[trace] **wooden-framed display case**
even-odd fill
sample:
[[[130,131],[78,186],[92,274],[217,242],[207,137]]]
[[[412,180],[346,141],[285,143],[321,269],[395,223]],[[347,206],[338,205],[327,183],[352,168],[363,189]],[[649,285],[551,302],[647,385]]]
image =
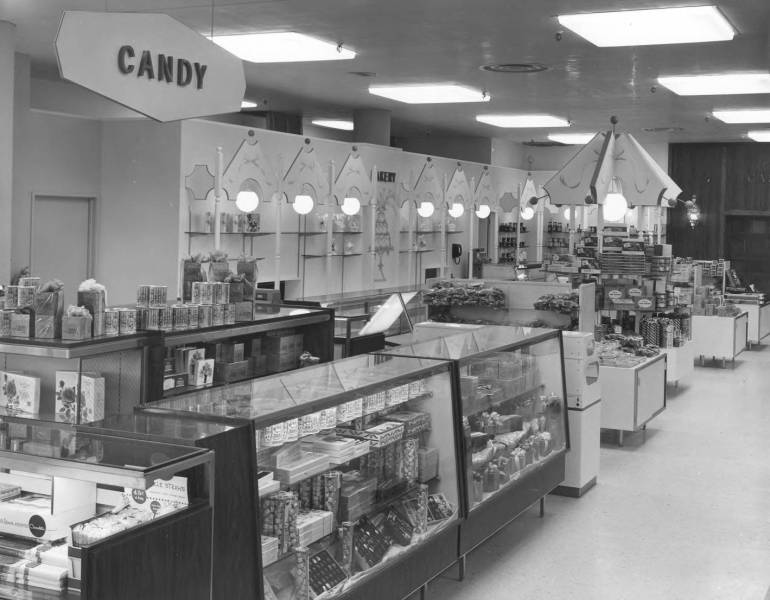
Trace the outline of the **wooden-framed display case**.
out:
[[[417,327],[415,333],[388,339],[398,345],[387,354],[452,360],[455,382],[460,390],[463,435],[462,442],[466,515],[461,525],[458,546],[462,577],[466,554],[480,544],[534,503],[542,500],[565,479],[565,457],[569,444],[561,333],[557,330],[498,326],[448,325],[426,323]]]
[[[17,487],[21,494],[0,501],[0,543],[6,568],[0,586],[0,597],[30,600],[44,599],[79,600],[182,599],[208,600],[211,596],[212,550],[212,519],[214,510],[213,453],[200,448],[141,441],[78,431],[49,422],[2,423],[9,446],[0,450],[0,479],[4,488]],[[25,553],[8,559],[7,548],[26,549]],[[13,524],[29,519],[29,529],[25,532]]]
[[[406,597],[457,561],[456,547],[462,504],[455,389],[448,362],[392,356],[362,355],[222,388],[181,395],[154,404],[153,413],[193,414],[198,418],[251,420],[257,439],[256,463],[261,475],[259,481],[264,598],[349,598],[386,599]]]

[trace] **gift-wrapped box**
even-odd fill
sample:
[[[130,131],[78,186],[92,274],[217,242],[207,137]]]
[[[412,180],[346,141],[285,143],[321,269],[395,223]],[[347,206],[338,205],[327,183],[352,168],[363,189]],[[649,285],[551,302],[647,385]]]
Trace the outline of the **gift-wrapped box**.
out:
[[[39,277],[29,276],[31,277],[23,277],[19,278],[18,286],[29,286],[37,288],[40,286],[41,278]]]
[[[229,263],[226,261],[213,261],[210,263],[209,276],[209,281],[217,282],[221,282],[225,280],[230,271],[229,267]]]
[[[247,322],[253,320],[253,301],[241,301],[239,302],[235,302],[235,322]]]
[[[9,285],[6,287],[5,304],[5,308],[10,309],[15,309],[28,307],[32,307],[34,304],[36,286]]]
[[[189,302],[192,298],[192,286],[193,282],[200,282],[204,280],[201,263],[191,260],[185,260],[183,263],[183,302]]]
[[[57,316],[61,317],[63,310],[63,291],[54,291],[52,292],[39,292],[35,295],[34,306],[35,313],[38,317],[42,315],[49,316]]]
[[[248,281],[254,284],[258,281],[258,262],[255,260],[238,260],[236,268],[236,275],[244,275]]]
[[[77,297],[79,306],[83,306],[88,309],[92,316],[103,313],[106,308],[105,290],[89,290],[87,291],[78,291]]]
[[[12,309],[2,309],[0,312],[0,337],[9,337],[11,333],[11,316],[16,312]]]
[[[35,315],[35,337],[45,339],[56,339],[61,338],[61,334],[62,316]]]
[[[92,337],[92,328],[93,318],[90,316],[62,316],[62,331],[61,336],[63,340],[84,340]]]
[[[27,338],[34,337],[34,324],[35,326],[34,316],[29,312],[18,312],[11,315],[11,329],[10,333],[11,337],[20,337]]]

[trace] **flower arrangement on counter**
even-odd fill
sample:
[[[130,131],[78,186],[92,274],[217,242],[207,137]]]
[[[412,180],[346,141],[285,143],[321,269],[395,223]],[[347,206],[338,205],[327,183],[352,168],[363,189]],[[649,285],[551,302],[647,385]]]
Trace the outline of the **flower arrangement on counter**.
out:
[[[482,282],[456,282],[449,280],[435,282],[432,288],[422,292],[423,303],[434,306],[482,306],[495,309],[504,307],[506,303],[505,293],[497,288],[487,286]]]

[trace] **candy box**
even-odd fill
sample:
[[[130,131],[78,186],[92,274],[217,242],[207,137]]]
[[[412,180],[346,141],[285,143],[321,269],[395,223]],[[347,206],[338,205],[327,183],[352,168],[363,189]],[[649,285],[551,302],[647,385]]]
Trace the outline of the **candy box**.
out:
[[[84,340],[92,337],[92,324],[93,320],[91,316],[62,316],[62,332],[61,336],[63,340]]]
[[[33,315],[28,312],[26,313],[13,313],[10,320],[11,326],[10,333],[11,337],[20,337],[27,338],[34,337],[34,327],[35,323]]]
[[[0,337],[9,337],[11,333],[11,316],[15,313],[15,309],[2,309],[0,312]]]
[[[254,303],[251,301],[243,301],[234,303],[235,309],[235,322],[248,322],[253,320],[254,316]]]
[[[116,309],[107,308],[104,313],[104,335],[109,336],[115,336],[120,334],[120,311]]]
[[[18,411],[31,414],[36,414],[39,412],[40,390],[40,378],[19,373],[4,371],[0,371],[0,407],[4,407],[9,410]]]
[[[131,335],[136,333],[137,329],[137,309],[121,308],[119,311],[119,331],[120,335]]]
[[[56,339],[61,337],[61,328],[62,322],[61,317],[41,315],[36,315],[34,329],[35,333],[35,337],[43,339]]]
[[[33,306],[36,315],[55,316],[59,316],[60,317],[63,311],[63,292],[59,291],[47,292],[38,292],[35,296]]]
[[[105,379],[97,373],[82,373],[80,377],[80,412],[79,423],[87,423],[104,419],[105,401]],[[73,424],[77,423],[78,383],[78,371],[56,371],[55,413],[65,421]]]

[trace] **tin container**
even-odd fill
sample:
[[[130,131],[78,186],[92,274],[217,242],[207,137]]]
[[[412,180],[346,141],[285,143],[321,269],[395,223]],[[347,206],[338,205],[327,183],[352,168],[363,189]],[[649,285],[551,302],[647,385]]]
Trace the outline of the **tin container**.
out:
[[[107,308],[104,313],[104,335],[109,336],[115,336],[120,334],[120,311],[117,309]]]
[[[203,328],[211,327],[213,324],[213,305],[200,305],[198,308],[198,327]]]
[[[149,292],[149,307],[161,307],[167,305],[167,286],[163,286],[151,285]]]
[[[171,307],[172,319],[172,329],[176,331],[179,330],[185,330],[189,329],[189,310],[186,305],[176,304]]]
[[[216,304],[212,306],[212,320],[211,325],[215,326],[219,326],[224,325],[225,311],[224,305],[220,304]]]
[[[188,329],[194,329],[199,327],[199,305],[195,304],[188,304],[184,306],[186,306],[188,310]]]
[[[172,311],[171,307],[167,306],[158,307],[159,313],[159,329],[162,331],[171,331],[173,328]]]
[[[236,312],[234,303],[223,304],[224,314],[224,324],[228,325],[235,324],[235,316]]]
[[[151,285],[139,285],[137,288],[136,306],[141,307],[149,307],[150,292]]]
[[[128,308],[119,309],[119,331],[120,335],[131,335],[136,333],[138,327],[137,320],[137,310]]]

